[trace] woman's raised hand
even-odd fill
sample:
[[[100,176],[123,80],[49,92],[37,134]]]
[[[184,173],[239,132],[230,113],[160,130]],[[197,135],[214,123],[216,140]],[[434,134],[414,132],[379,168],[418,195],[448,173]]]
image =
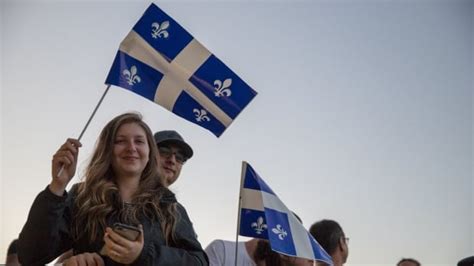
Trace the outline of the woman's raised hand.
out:
[[[79,150],[79,148],[83,145],[76,139],[69,138],[59,149],[53,156],[52,163],[52,180],[49,187],[52,192],[58,196],[62,196],[67,185],[74,175],[76,170],[77,165],[77,161]]]

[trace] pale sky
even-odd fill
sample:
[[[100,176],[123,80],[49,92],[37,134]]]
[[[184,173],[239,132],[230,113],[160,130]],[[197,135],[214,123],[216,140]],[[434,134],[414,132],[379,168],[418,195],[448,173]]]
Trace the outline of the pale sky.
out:
[[[140,111],[153,130],[177,129],[194,148],[195,156],[184,166],[180,180],[171,188],[189,213],[203,248],[216,238],[235,240],[241,161],[247,160],[287,206],[299,215],[307,229],[315,221],[325,218],[336,219],[350,238],[348,265],[394,265],[403,257],[414,257],[424,265],[454,265],[460,259],[474,254],[474,229],[472,133],[474,1],[464,0],[414,1],[348,1],[154,1],[259,93],[220,138],[201,128],[178,117],[161,107],[121,88],[112,87],[82,140],[83,145],[79,160],[84,167],[104,124],[117,115],[130,110]],[[50,183],[51,156],[67,137],[78,137],[105,88],[104,82],[120,43],[149,5],[148,1],[24,1],[2,0],[1,5],[1,32],[0,207],[0,263],[4,262],[8,244],[20,232],[34,197]],[[76,175],[71,184],[81,180]]]

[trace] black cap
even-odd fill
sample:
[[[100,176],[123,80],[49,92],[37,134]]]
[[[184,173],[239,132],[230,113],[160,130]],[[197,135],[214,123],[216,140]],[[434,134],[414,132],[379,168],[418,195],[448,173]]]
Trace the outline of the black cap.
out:
[[[459,261],[457,265],[460,266],[470,266],[474,265],[474,256],[469,257],[465,258],[460,261]]]
[[[173,130],[164,130],[155,133],[154,136],[155,141],[157,145],[162,145],[171,144],[175,145],[181,149],[183,153],[183,155],[187,157],[188,159],[192,157],[193,155],[193,151],[189,144],[186,143],[180,134]]]

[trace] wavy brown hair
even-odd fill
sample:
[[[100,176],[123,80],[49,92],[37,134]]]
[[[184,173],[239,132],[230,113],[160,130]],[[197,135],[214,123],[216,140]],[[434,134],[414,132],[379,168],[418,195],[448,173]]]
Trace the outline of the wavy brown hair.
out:
[[[92,243],[102,239],[107,223],[107,218],[116,215],[129,224],[139,224],[139,217],[145,217],[161,223],[161,228],[164,233],[167,244],[175,243],[174,238],[175,228],[178,217],[176,201],[164,203],[161,200],[165,193],[169,192],[164,186],[158,172],[158,168],[156,159],[157,149],[151,130],[143,120],[141,115],[136,113],[125,113],[114,118],[103,128],[90,161],[86,169],[84,182],[79,184],[75,203],[76,211],[73,217],[73,239],[85,237]],[[124,205],[119,193],[119,189],[115,180],[115,175],[112,167],[113,149],[117,132],[122,125],[130,123],[138,124],[144,130],[150,151],[148,162],[141,175],[139,186],[133,197],[131,208],[125,213],[121,212]]]

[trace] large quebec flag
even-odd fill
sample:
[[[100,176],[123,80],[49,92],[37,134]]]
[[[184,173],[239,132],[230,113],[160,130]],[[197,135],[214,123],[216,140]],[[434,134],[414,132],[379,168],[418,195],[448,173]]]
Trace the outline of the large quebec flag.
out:
[[[240,221],[239,234],[243,236],[265,239],[269,240],[272,250],[286,255],[315,260],[322,261],[331,265],[333,264],[330,256],[303,226],[287,207],[283,203],[273,191],[247,162],[243,162],[242,169],[242,177],[240,194],[241,198]]]
[[[155,5],[151,4],[127,36],[121,43],[112,66],[105,83],[121,87],[138,94],[160,105],[179,116],[209,130],[214,134],[219,137],[238,115],[257,94],[254,90],[250,87],[219,59],[209,51],[172,18]]]

